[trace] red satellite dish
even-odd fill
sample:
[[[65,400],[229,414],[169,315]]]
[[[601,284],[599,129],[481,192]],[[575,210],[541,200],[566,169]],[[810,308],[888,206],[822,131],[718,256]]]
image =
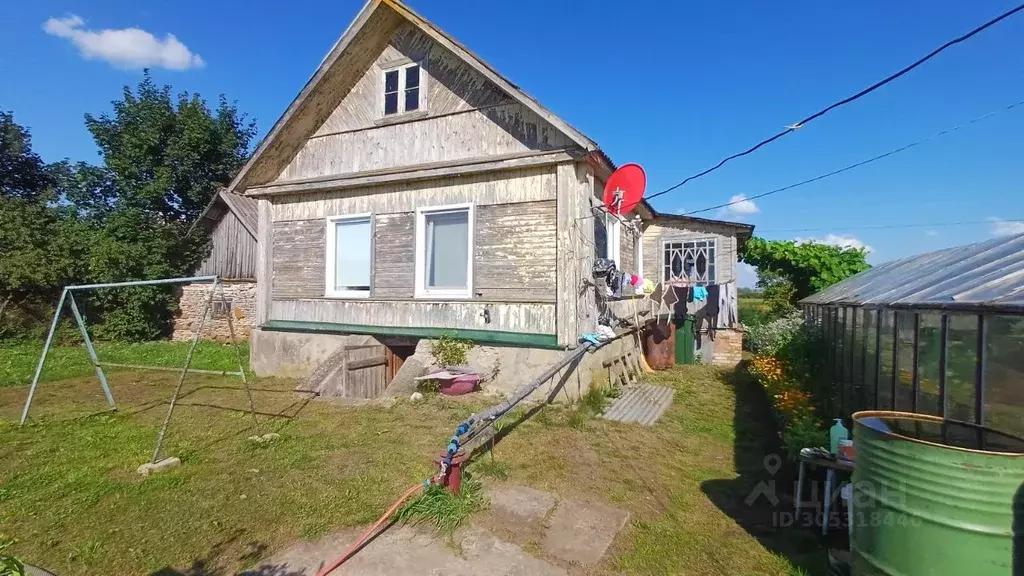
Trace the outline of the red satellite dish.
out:
[[[622,166],[613,173],[606,182],[603,200],[611,214],[625,214],[631,212],[642,200],[646,185],[646,175],[643,169],[638,164],[630,163]]]

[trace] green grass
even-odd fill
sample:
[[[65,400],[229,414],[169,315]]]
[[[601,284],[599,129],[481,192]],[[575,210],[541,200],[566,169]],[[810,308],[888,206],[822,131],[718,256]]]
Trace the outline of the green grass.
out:
[[[94,344],[99,361],[124,364],[161,366],[179,368],[184,365],[190,342],[155,341],[140,343],[102,342]],[[0,387],[26,385],[31,382],[42,350],[43,342],[19,342],[0,345]],[[42,372],[41,381],[53,381],[95,374],[84,345],[51,347]],[[229,345],[205,341],[198,344],[191,367],[200,369],[237,371],[238,366],[234,349]],[[241,343],[239,347],[244,365],[248,366],[248,343]],[[104,368],[104,372],[117,370],[114,368]]]
[[[445,487],[433,483],[396,513],[396,519],[400,522],[412,524],[429,523],[441,532],[452,533],[472,514],[483,508],[485,504],[480,483],[467,476],[463,480],[459,494],[455,495]]]
[[[89,416],[106,405],[89,369],[81,378],[41,384],[29,426],[16,426],[25,387],[0,388],[0,527],[18,541],[11,549],[16,556],[64,575],[175,573],[189,575],[237,572],[303,539],[317,538],[338,529],[373,523],[404,490],[436,472],[432,461],[460,421],[483,406],[482,400],[435,397],[419,403],[349,407],[329,402],[305,402],[288,380],[259,379],[254,382],[256,406],[266,430],[280,433],[280,440],[266,444],[252,444],[245,396],[234,377],[190,376],[169,431],[165,453],[182,458],[181,467],[143,480],[134,469],[148,459],[177,374],[117,372],[109,378],[121,411]],[[794,528],[774,528],[742,502],[757,481],[769,428],[759,428],[759,412],[751,408],[746,382],[729,380],[712,367],[687,366],[644,376],[649,381],[674,387],[675,401],[656,426],[642,427],[590,418],[580,430],[572,426],[574,414],[594,414],[607,399],[595,393],[573,406],[549,406],[516,424],[529,413],[517,409],[498,425],[504,437],[490,446],[492,453],[471,460],[459,498],[433,487],[402,509],[401,520],[432,525],[443,531],[493,518],[482,494],[483,485],[507,482],[552,492],[561,497],[604,503],[629,511],[631,518],[602,563],[585,571],[590,574],[788,575],[800,568],[817,575],[821,551],[813,534]],[[535,533],[517,544],[540,553]]]
[[[738,300],[738,307],[739,321],[743,324],[748,326],[765,322],[768,317],[768,308],[764,300],[759,297],[740,297]]]

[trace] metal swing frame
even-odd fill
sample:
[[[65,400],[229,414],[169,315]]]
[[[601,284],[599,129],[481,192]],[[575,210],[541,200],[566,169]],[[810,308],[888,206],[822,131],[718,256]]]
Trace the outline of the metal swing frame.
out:
[[[210,313],[214,299],[218,294],[226,311],[228,306],[220,276],[199,276],[163,279],[66,286],[62,291],[31,385],[19,424],[25,424],[64,305],[68,303],[83,340],[84,345],[111,410],[117,410],[113,395],[102,367],[128,368],[140,370],[175,371],[179,369],[163,366],[133,365],[103,362],[98,358],[83,317],[77,305],[74,295],[75,291],[109,288],[211,282],[211,287],[186,357],[184,365],[180,370],[180,375],[159,432],[151,462],[155,464],[160,458],[164,440],[185,379],[189,372],[240,377],[246,393],[254,426],[259,432],[260,426],[256,413],[253,398],[236,338],[231,313],[227,314],[230,342],[235,351],[238,367],[238,371],[226,371],[190,369],[195,350],[201,337],[206,318]]]

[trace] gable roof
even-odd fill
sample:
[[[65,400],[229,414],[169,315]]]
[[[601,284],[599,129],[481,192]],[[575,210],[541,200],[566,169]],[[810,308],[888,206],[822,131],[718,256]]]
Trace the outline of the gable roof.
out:
[[[254,153],[228,187],[228,192],[271,181],[333,110],[334,106],[350,91],[355,82],[389,41],[392,33],[402,22],[408,22],[434,41],[451,52],[473,69],[525,107],[542,118],[586,151],[598,153],[611,165],[610,160],[600,150],[596,143],[555,115],[459,42],[398,0],[369,0],[324,59],[314,74],[261,142]],[[330,91],[331,84],[340,85]]]
[[[210,222],[211,228],[219,223],[225,214],[230,213],[234,214],[244,228],[253,238],[257,240],[258,212],[258,200],[231,193],[222,188],[211,199],[190,229],[189,234],[197,226],[204,222]],[[218,201],[223,202],[227,210],[211,216],[212,209],[217,205]]]

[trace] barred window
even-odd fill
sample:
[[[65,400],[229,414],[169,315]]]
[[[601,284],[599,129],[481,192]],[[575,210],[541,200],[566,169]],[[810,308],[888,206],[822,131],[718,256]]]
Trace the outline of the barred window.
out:
[[[670,242],[664,242],[664,270],[663,277],[665,281],[684,279],[696,284],[716,284],[716,239],[699,239],[690,241]]]

